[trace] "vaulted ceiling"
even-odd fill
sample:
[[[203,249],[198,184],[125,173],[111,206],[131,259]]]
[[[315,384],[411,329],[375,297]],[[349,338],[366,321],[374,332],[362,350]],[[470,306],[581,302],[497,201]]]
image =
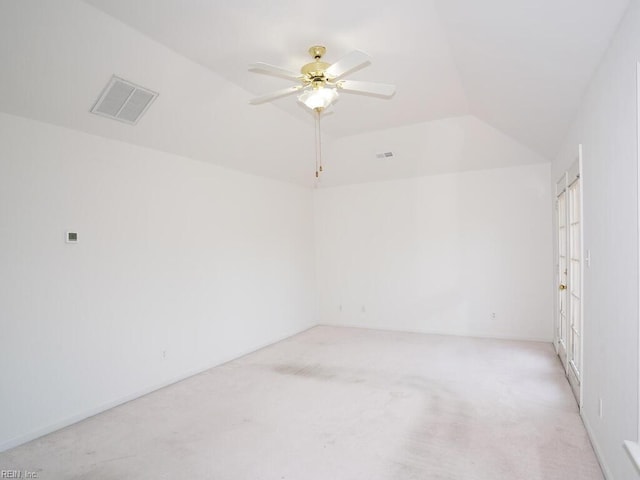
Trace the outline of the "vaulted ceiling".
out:
[[[372,65],[353,73],[349,78],[396,84],[398,93],[390,100],[344,94],[324,121],[323,130],[338,144],[345,138],[427,122],[472,117],[484,125],[478,129],[495,129],[541,159],[551,159],[577,110],[582,95],[627,6],[629,0],[389,0],[301,2],[292,0],[217,2],[199,0],[65,0],[4,1],[0,6],[0,60],[2,64],[0,110],[7,112],[261,174],[298,182],[308,171],[291,163],[312,145],[311,115],[292,97],[277,99],[272,105],[247,106],[248,98],[291,85],[286,79],[250,73],[247,65],[260,60],[296,71],[309,60],[307,48],[315,44],[325,45],[330,64],[355,48],[372,56]],[[135,128],[86,114],[112,72],[160,92],[159,100]],[[259,145],[264,161],[259,160],[251,146]]]

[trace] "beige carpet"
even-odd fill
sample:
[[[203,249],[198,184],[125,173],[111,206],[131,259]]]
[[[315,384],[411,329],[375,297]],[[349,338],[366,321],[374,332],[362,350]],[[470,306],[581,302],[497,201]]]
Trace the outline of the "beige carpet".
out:
[[[505,480],[602,479],[603,477],[578,414],[576,405],[551,344],[475,339],[328,327],[317,327],[299,335],[9,451],[0,454],[0,468],[39,471],[39,479],[172,479],[259,480],[424,479]]]

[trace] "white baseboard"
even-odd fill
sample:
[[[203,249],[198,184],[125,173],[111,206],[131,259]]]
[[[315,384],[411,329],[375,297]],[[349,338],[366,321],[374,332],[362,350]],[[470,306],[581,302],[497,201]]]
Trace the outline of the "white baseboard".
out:
[[[22,434],[0,443],[0,452],[3,452],[83,420],[90,417],[148,394],[215,367],[257,351],[286,339],[304,332],[316,326],[311,326],[299,331],[285,335],[233,355],[229,358],[219,359],[211,363],[182,373],[165,381],[149,386],[127,395],[104,403],[92,408],[83,411]]]
[[[624,444],[626,450],[638,473],[640,473],[640,444],[636,442],[630,441],[625,441]]]
[[[385,331],[401,333],[416,333],[421,334],[473,338],[488,339],[537,342],[553,344],[553,337],[533,337],[512,335],[492,334],[476,334],[458,333],[454,332],[425,329],[399,329],[381,326],[375,326],[367,327],[360,325],[344,323],[323,323],[318,326],[338,327]]]
[[[595,453],[597,459],[603,472],[604,476],[606,480],[613,480],[613,477],[602,455],[601,450],[588,421],[581,411],[580,415]]]

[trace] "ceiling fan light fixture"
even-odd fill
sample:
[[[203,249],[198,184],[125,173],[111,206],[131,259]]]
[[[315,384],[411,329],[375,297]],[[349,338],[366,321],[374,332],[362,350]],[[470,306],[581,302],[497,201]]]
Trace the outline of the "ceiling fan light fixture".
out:
[[[323,111],[335,102],[339,98],[338,89],[348,92],[390,98],[395,92],[395,87],[391,85],[363,81],[343,80],[344,76],[369,64],[371,59],[367,54],[357,50],[351,52],[333,64],[321,61],[327,49],[319,44],[308,49],[313,61],[302,66],[299,74],[284,68],[260,62],[250,65],[251,71],[279,76],[296,81],[297,85],[276,91],[250,100],[251,104],[257,105],[298,92],[302,92],[296,99],[314,112],[315,124],[316,168],[315,175],[317,180],[323,170],[322,161],[321,118]]]
[[[298,100],[310,109],[322,111],[328,107],[334,102],[336,101],[339,95],[336,88],[328,87],[320,87],[309,90],[298,96]]]

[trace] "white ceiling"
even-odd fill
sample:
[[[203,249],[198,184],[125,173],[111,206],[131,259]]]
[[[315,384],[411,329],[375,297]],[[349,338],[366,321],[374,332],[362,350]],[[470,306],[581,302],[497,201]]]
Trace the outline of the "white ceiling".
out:
[[[629,0],[389,0],[303,2],[290,0],[218,2],[191,0],[86,0],[92,4],[185,56],[211,69],[237,85],[256,95],[290,85],[286,80],[248,73],[247,64],[259,61],[281,65],[295,71],[310,60],[306,51],[310,45],[322,44],[328,47],[326,59],[331,63],[355,48],[373,56],[373,64],[349,77],[397,84],[397,95],[390,101],[345,94],[335,108],[336,118],[327,123],[326,130],[335,137],[467,114],[475,115],[542,154],[553,155],[575,112],[581,96],[627,5]],[[274,102],[281,108],[303,119],[309,114],[290,97]]]
[[[336,167],[332,184],[383,178],[386,172],[406,171],[408,176],[484,166],[473,162],[453,161],[448,167],[438,158],[428,165],[417,157],[438,154],[449,147],[425,145],[415,139],[438,139],[438,131],[461,131],[476,139],[465,147],[470,154],[476,146],[487,149],[477,158],[487,158],[486,168],[507,163],[491,159],[498,138],[504,138],[499,149],[504,158],[513,157],[518,149],[509,142],[520,143],[523,157],[534,163],[552,158],[578,107],[582,95],[625,10],[629,0],[389,0],[303,2],[286,0],[225,2],[206,0],[5,0],[0,3],[0,111],[169,152],[231,168],[309,185],[313,169],[313,125],[311,115],[290,96],[271,105],[249,106],[250,97],[291,85],[287,80],[248,72],[247,65],[260,60],[295,70],[310,60],[306,51],[311,44],[324,44],[328,50],[326,60],[332,63],[351,50],[360,49],[374,57],[371,66],[353,73],[349,78],[397,84],[397,95],[388,100],[344,93],[323,122],[328,152],[360,161],[365,168],[374,148],[403,150],[402,142],[416,147],[393,160],[405,163],[403,167],[381,167],[375,175],[357,178],[355,165],[340,178]],[[161,94],[135,128],[89,114],[89,109],[113,73]]]

